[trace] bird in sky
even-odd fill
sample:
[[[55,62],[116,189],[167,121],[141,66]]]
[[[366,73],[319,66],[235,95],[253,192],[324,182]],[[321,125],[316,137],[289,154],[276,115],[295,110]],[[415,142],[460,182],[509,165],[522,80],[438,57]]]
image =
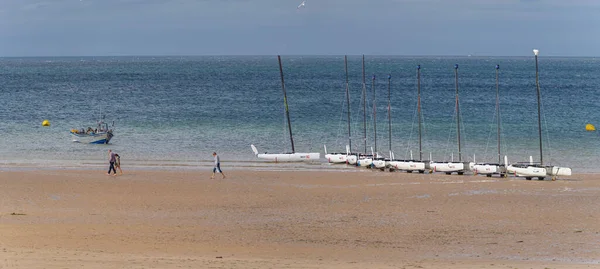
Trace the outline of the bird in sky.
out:
[[[306,1],[301,1],[303,2],[299,5],[298,5],[297,9],[299,9],[303,7],[305,7],[305,5]]]

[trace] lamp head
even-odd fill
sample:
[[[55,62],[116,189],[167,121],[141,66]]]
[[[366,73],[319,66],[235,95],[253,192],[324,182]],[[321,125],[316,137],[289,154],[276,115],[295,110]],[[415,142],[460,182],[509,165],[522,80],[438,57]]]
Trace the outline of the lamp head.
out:
[[[534,55],[537,56],[538,56],[539,52],[539,50],[537,49],[533,49]]]
[[[500,66],[498,65],[496,65],[495,69],[500,69]]]
[[[419,65],[417,65],[417,70],[420,70],[421,68],[421,66]]]
[[[458,64],[455,64],[454,67],[456,69],[458,69]]]

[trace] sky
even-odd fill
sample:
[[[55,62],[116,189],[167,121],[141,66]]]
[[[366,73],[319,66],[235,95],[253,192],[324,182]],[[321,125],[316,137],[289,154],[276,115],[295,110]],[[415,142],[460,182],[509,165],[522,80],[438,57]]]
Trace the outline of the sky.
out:
[[[305,7],[297,9],[302,0],[0,0],[0,57],[29,56],[110,56],[133,55],[321,55],[462,55],[485,56],[530,56],[533,48],[538,48],[543,56],[600,56],[600,0],[306,0]]]

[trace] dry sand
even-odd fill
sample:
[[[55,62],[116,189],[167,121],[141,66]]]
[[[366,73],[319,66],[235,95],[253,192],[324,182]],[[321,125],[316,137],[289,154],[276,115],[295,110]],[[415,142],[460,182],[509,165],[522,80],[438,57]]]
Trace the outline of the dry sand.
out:
[[[210,172],[188,171],[131,171],[119,177],[106,176],[102,171],[51,170],[47,171],[0,171],[0,268],[600,268],[600,175],[575,175],[569,180],[547,181],[489,178],[480,176],[428,175],[372,171],[356,172],[311,172],[233,171],[224,179],[209,180]]]

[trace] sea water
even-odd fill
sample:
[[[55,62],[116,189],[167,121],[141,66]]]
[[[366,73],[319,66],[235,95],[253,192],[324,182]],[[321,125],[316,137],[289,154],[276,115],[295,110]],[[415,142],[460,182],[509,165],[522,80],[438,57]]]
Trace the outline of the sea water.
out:
[[[129,164],[142,167],[187,169],[211,165],[213,151],[218,152],[223,163],[238,166],[273,167],[255,158],[249,144],[254,144],[262,152],[278,153],[291,151],[278,65],[276,56],[200,56],[196,57],[106,57],[0,58],[0,167],[95,167],[105,165],[108,148],[121,154],[125,168]],[[388,122],[388,82],[391,90],[391,146],[396,158],[418,157],[416,65],[421,65],[421,94],[423,118],[423,159],[458,160],[455,103],[455,64],[459,64],[458,75],[463,160],[497,162],[496,117],[496,64],[500,65],[499,74],[502,155],[507,155],[510,162],[529,161],[529,155],[539,162],[537,98],[535,82],[535,61],[533,57],[430,57],[366,56],[367,150],[374,148],[373,100],[375,104],[378,152],[387,156],[390,144]],[[574,172],[600,172],[600,138],[597,132],[585,132],[585,124],[590,123],[600,125],[600,58],[539,57],[539,72],[542,106],[544,163],[573,167]],[[283,56],[283,69],[296,152],[323,152],[323,144],[330,151],[344,151],[348,140],[346,114],[344,56]],[[349,56],[349,77],[352,150],[361,152],[365,149],[363,111],[361,56]],[[94,127],[101,115],[114,129],[115,136],[107,146],[72,143],[69,131],[74,128]],[[40,126],[44,119],[50,120],[51,127]],[[329,167],[322,162],[308,167]],[[300,164],[280,167],[306,168]]]

